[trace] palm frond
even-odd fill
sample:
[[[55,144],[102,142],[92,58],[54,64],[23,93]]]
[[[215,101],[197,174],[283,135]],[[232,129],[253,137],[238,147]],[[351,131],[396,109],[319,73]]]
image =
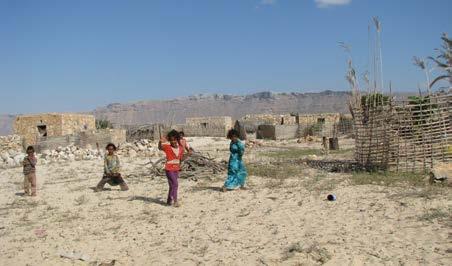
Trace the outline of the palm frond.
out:
[[[378,17],[373,17],[372,19],[375,25],[377,32],[381,32],[381,24]]]
[[[434,61],[437,65],[438,67],[443,68],[448,68],[448,65],[442,62],[437,59],[434,58],[430,56],[429,55],[428,59]]]
[[[424,60],[419,58],[415,56],[413,56],[413,64],[420,67],[420,68],[424,70],[426,69],[426,65]]]
[[[452,77],[452,75],[442,75],[437,77],[430,83],[430,87],[431,87],[437,82],[444,79],[451,79]]]

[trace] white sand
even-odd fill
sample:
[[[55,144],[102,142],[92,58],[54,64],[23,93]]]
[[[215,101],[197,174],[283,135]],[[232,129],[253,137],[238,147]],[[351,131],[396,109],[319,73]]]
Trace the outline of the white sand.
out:
[[[324,262],[328,265],[451,265],[451,221],[435,220],[430,221],[419,219],[430,209],[450,210],[452,206],[450,193],[434,195],[430,198],[415,196],[420,188],[392,188],[374,185],[350,186],[341,174],[327,174],[306,168],[299,176],[279,182],[269,179],[251,176],[249,180],[249,190],[240,190],[224,193],[218,191],[223,181],[223,176],[212,177],[212,181],[207,180],[195,181],[180,180],[179,192],[182,208],[164,207],[168,186],[165,178],[136,177],[127,179],[130,190],[122,193],[117,186],[96,194],[90,188],[98,183],[102,170],[102,162],[90,162],[75,162],[58,165],[41,166],[38,171],[38,197],[34,198],[14,195],[21,191],[22,176],[20,168],[0,172],[0,265],[91,265],[116,260],[117,265],[194,265],[198,264],[217,265],[315,265]],[[123,159],[124,175],[145,173],[144,160],[134,161]],[[329,202],[324,199],[329,192],[321,189],[321,183],[340,182],[334,190],[338,198],[337,202]],[[59,257],[72,252],[83,254],[87,261]],[[227,142],[224,142],[223,152],[227,152]]]

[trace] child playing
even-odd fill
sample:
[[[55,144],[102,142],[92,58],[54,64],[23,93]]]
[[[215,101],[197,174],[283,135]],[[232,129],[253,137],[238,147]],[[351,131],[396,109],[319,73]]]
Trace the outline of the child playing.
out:
[[[166,160],[165,168],[169,186],[168,198],[167,199],[167,204],[176,207],[180,206],[178,202],[177,196],[178,188],[178,180],[180,168],[180,164],[183,159],[184,151],[184,147],[179,143],[180,137],[179,133],[175,130],[171,130],[167,135],[167,138],[161,138],[158,145],[159,150],[165,152],[167,162]]]
[[[120,171],[120,164],[119,157],[114,153],[117,149],[115,145],[110,143],[106,146],[107,154],[104,160],[104,173],[103,177],[96,187],[94,192],[102,191],[106,183],[112,186],[119,185],[122,191],[127,191],[128,187],[127,185],[121,176]]]
[[[28,155],[24,158],[23,162],[24,184],[24,189],[25,195],[30,195],[30,185],[31,187],[31,196],[36,196],[36,168],[37,160],[34,154],[35,152],[33,147],[32,146],[28,146],[26,151]]]
[[[245,151],[245,146],[239,139],[239,133],[236,129],[232,129],[227,133],[227,138],[231,140],[230,145],[230,154],[228,166],[228,177],[225,182],[223,188],[222,187],[223,192],[239,187],[244,190],[244,188],[247,175],[246,169],[242,160],[242,157]]]
[[[193,150],[190,146],[185,138],[185,133],[182,131],[180,131],[179,134],[180,138],[179,142],[183,148],[184,148],[188,155],[192,155],[190,154],[194,151]]]

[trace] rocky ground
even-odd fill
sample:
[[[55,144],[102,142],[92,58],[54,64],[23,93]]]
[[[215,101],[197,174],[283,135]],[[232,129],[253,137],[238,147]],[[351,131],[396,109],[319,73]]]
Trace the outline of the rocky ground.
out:
[[[104,192],[94,193],[92,189],[102,176],[102,161],[98,159],[59,159],[38,168],[38,198],[23,197],[21,186],[23,178],[19,167],[0,170],[0,265],[97,265],[114,262],[119,265],[321,265],[450,265],[452,261],[451,228],[452,198],[449,187],[429,184],[419,175],[366,174],[362,173],[331,173],[311,168],[297,160],[301,158],[322,159],[346,159],[352,157],[353,141],[340,139],[342,150],[325,155],[317,141],[298,143],[294,140],[282,142],[268,141],[248,145],[245,158],[249,172],[248,189],[223,193],[219,190],[225,178],[225,172],[197,179],[181,179],[179,195],[182,204],[180,208],[166,207],[167,179],[150,174],[150,160],[156,161],[164,155],[150,150],[154,144],[148,144],[135,156],[129,156],[129,147],[122,152],[123,173],[131,190],[122,193],[118,187],[108,187]],[[191,138],[190,143],[197,151],[221,161],[228,158],[228,142],[222,139],[210,138]],[[338,198],[333,202],[327,201],[326,196],[333,192]]]

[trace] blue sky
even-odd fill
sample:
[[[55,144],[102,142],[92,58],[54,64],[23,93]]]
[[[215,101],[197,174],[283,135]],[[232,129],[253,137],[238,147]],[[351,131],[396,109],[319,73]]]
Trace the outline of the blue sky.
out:
[[[383,68],[385,81],[391,80],[397,90],[414,89],[424,76],[412,63],[413,55],[424,57],[434,54],[434,48],[440,47],[440,36],[443,31],[452,34],[452,0],[212,0],[151,0],[147,1],[87,0],[39,0],[0,0],[0,113],[11,113],[87,111],[112,102],[126,102],[149,99],[164,99],[201,93],[243,94],[266,90],[275,91],[318,91],[327,89],[340,90],[349,89],[344,77],[346,70],[346,55],[338,46],[337,41],[344,41],[351,45],[354,59],[360,73],[366,70],[368,59],[368,24],[373,16],[378,16],[382,23]]]

